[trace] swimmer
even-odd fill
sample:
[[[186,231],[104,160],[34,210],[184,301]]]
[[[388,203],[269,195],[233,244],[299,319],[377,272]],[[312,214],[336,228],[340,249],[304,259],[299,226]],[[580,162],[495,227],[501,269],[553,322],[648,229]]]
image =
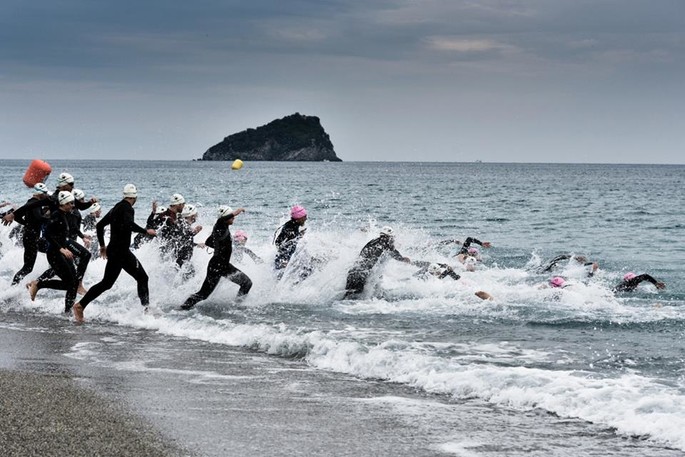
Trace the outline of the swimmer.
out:
[[[89,289],[79,302],[75,303],[73,307],[73,313],[76,322],[81,323],[84,319],[84,310],[88,304],[113,286],[123,269],[137,281],[137,293],[142,306],[147,307],[149,303],[148,277],[142,265],[130,250],[132,232],[145,233],[151,236],[155,236],[157,232],[153,229],[145,229],[136,224],[134,218],[135,212],[133,207],[136,203],[138,194],[136,186],[128,183],[123,190],[123,199],[112,208],[96,225],[97,237],[100,247],[100,256],[107,259],[103,279]],[[105,247],[104,238],[104,229],[110,225],[110,243]]]
[[[400,261],[407,263],[411,262],[409,258],[402,256],[394,246],[394,232],[391,227],[385,226],[380,231],[379,237],[367,243],[362,249],[357,260],[348,273],[346,284],[346,293],[344,298],[348,298],[362,292],[365,286],[372,269],[383,255],[388,255],[394,259]]]
[[[263,263],[263,260],[256,254],[251,250],[245,246],[248,240],[248,236],[246,232],[242,230],[237,230],[233,237],[233,257],[237,262],[241,262],[245,254],[249,256],[255,263]]]
[[[230,263],[232,251],[232,239],[230,231],[230,227],[234,222],[235,217],[245,211],[244,208],[239,208],[234,211],[228,206],[220,206],[219,211],[219,216],[213,228],[212,233],[205,244],[214,249],[213,255],[208,264],[206,277],[199,291],[189,296],[181,307],[182,310],[190,310],[199,302],[206,299],[214,290],[223,276],[240,286],[238,294],[239,299],[248,294],[252,286],[252,282],[248,276]]]
[[[50,220],[46,212],[45,208],[41,203],[49,198],[47,185],[38,182],[33,188],[33,195],[24,206],[17,210],[13,214],[13,220],[24,226],[22,240],[24,251],[22,268],[15,274],[12,281],[12,285],[17,285],[27,275],[32,272],[37,258],[38,250],[38,245],[43,226],[48,224]]]
[[[562,254],[552,259],[544,268],[540,268],[538,272],[543,273],[550,272],[554,270],[559,266],[558,264],[566,260],[572,260],[583,266],[585,266],[588,270],[588,276],[593,276],[599,267],[598,263],[593,261],[588,261],[586,257],[581,255],[578,256],[570,254]]]
[[[60,280],[42,279],[31,281],[27,286],[31,300],[35,299],[38,290],[45,288],[62,290],[66,290],[65,301],[65,313],[70,311],[76,298],[79,280],[74,263],[74,255],[69,247],[70,237],[70,225],[68,217],[74,207],[74,198],[71,192],[65,191],[60,191],[58,197],[59,207],[58,211],[53,211],[45,232],[45,236],[48,241],[47,258],[51,268]]]
[[[645,274],[637,275],[633,272],[629,272],[624,275],[623,282],[614,287],[613,290],[615,292],[631,292],[635,290],[641,282],[646,281],[651,283],[658,289],[663,289],[666,287],[665,283],[657,280],[649,274]]]
[[[307,212],[305,208],[299,205],[291,207],[291,219],[279,228],[275,237],[274,242],[277,247],[277,253],[274,262],[274,267],[277,272],[279,279],[282,275],[283,271],[287,266],[297,247],[299,239],[304,235],[305,231],[304,225],[307,219]]]

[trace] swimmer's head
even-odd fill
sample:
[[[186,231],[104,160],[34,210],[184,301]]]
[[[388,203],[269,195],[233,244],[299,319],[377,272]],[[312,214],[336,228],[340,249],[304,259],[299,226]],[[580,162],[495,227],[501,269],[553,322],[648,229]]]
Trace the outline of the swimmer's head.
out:
[[[73,189],[72,192],[74,197],[76,201],[80,201],[84,199],[85,197],[85,193],[80,189]]]
[[[469,247],[467,251],[469,255],[474,256],[478,256],[479,254],[479,250],[475,247]]]
[[[197,209],[194,205],[190,204],[186,204],[188,205],[185,205],[181,213],[182,218],[187,218],[192,217],[197,215]]]
[[[237,230],[234,235],[233,238],[236,243],[241,244],[245,244],[248,238],[247,234],[245,231],[241,230]]]
[[[632,272],[629,272],[625,274],[623,278],[626,282],[631,280],[637,276],[636,274]]]
[[[137,189],[135,185],[133,184],[128,184],[124,186],[123,193],[124,198],[137,198]]]
[[[155,214],[161,214],[166,212],[168,207],[160,205],[156,207]]]
[[[555,276],[549,281],[549,285],[553,288],[563,288],[566,282],[563,278],[559,276]]]
[[[48,189],[47,187],[44,183],[40,182],[42,183],[38,183],[33,186],[34,194],[37,195],[47,195],[48,193]]]
[[[72,175],[68,173],[64,172],[59,175],[57,182],[57,186],[60,187],[67,185],[69,185],[73,186],[74,182],[74,179]]]
[[[393,237],[394,235],[394,230],[389,226],[383,226],[385,227],[381,228],[380,233],[381,236],[389,237]]]
[[[295,220],[299,220],[307,217],[307,213],[306,209],[302,206],[298,205],[296,205],[291,208],[290,215],[291,213],[291,219]]]

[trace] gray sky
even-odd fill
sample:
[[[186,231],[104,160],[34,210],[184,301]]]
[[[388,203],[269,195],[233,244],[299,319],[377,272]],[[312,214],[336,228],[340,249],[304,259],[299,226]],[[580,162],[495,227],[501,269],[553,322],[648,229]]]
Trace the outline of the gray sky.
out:
[[[225,136],[296,112],[319,116],[342,160],[685,163],[685,0],[199,0],[193,1],[3,0],[0,10],[0,158],[81,158],[194,159]]]

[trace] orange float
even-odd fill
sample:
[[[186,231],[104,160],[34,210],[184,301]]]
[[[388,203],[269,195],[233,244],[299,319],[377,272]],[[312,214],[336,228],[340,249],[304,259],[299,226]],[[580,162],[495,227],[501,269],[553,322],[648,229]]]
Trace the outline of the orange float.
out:
[[[23,181],[26,186],[31,187],[40,182],[44,182],[50,174],[52,170],[51,166],[46,162],[38,159],[34,159],[30,164],[25,173],[23,177]]]

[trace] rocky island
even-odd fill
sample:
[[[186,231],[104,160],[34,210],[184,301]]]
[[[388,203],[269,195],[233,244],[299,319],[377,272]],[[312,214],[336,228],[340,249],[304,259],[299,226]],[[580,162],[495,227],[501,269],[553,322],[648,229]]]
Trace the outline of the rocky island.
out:
[[[255,129],[251,128],[241,132],[230,135],[221,142],[209,148],[203,155],[201,161],[228,161],[239,159],[246,161],[342,161],[335,153],[333,146],[328,135],[323,128],[318,117],[296,113],[276,120]]]

